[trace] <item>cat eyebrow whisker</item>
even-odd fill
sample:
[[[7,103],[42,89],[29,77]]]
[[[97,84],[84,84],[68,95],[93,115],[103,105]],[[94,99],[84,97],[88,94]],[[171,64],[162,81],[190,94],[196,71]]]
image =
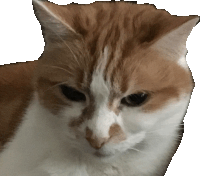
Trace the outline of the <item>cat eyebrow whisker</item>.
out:
[[[73,73],[68,70],[58,66],[53,66],[45,65],[43,66],[50,67],[60,69],[70,74],[71,75],[73,75]]]
[[[66,42],[60,35],[53,31],[53,34],[54,32],[56,36],[57,35],[61,40],[61,41],[65,42],[64,43],[68,48],[72,54],[75,60],[80,67],[81,67],[80,63],[79,63],[77,58],[73,51],[72,50]]]
[[[63,84],[68,83],[67,81],[63,82],[62,82],[54,85],[45,90],[44,89],[44,93],[50,90],[51,89]]]
[[[66,72],[72,76],[74,76],[74,74],[68,70],[64,68],[58,66],[44,65],[42,66],[51,67],[57,69],[58,69],[62,70]],[[88,79],[84,79],[84,82],[80,84],[82,85],[80,86],[84,86],[90,83]],[[67,82],[62,82],[64,83],[60,83],[58,84],[63,84]],[[57,85],[57,84],[53,86],[51,87],[53,87]],[[48,90],[48,89],[47,88],[47,90]],[[45,90],[45,92],[46,92],[46,91]]]

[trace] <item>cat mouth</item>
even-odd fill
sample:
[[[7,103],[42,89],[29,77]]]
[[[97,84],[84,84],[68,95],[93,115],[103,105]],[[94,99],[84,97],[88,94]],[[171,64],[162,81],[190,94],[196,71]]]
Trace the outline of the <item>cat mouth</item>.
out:
[[[97,150],[94,154],[95,157],[100,158],[108,158],[114,156],[111,154],[105,154],[98,151]]]

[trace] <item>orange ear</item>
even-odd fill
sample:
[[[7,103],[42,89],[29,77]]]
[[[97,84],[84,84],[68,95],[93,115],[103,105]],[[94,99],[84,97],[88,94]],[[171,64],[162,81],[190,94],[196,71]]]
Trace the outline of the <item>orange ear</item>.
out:
[[[164,54],[165,58],[172,59],[178,59],[186,54],[186,42],[189,35],[193,28],[197,23],[199,21],[199,17],[195,16],[195,17],[188,16],[188,21],[184,23],[175,29],[170,32],[169,32],[162,37],[155,43],[154,43],[152,47],[157,50],[163,54]],[[180,16],[179,18],[181,18]]]
[[[66,6],[57,5],[53,3],[47,1],[37,0],[33,0],[33,3],[35,14],[42,26],[43,34],[45,38],[45,41],[49,40],[52,42],[56,40],[63,39],[66,37],[70,37],[71,35],[76,34],[75,30],[71,27],[70,23],[72,20],[70,13],[67,9]]]

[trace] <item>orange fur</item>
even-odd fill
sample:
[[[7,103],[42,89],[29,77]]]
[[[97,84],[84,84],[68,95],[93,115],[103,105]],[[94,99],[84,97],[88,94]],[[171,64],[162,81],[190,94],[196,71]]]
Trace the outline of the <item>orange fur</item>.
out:
[[[37,64],[37,60],[33,62],[21,63],[2,66],[0,66],[0,110],[1,108],[0,115],[0,150],[3,145],[11,138],[16,130],[17,126],[19,125],[21,121],[26,108],[27,107],[32,95],[33,89],[32,80],[33,76],[33,72]]]

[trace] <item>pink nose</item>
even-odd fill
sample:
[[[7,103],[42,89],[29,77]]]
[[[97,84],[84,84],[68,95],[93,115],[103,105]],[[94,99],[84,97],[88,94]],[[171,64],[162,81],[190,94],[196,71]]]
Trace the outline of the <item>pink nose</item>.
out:
[[[86,128],[86,139],[92,147],[98,150],[99,149],[103,147],[103,145],[109,140],[106,138],[99,138],[93,135],[93,132],[88,128]]]
[[[103,140],[99,138],[93,138],[95,139],[91,138],[86,138],[89,143],[93,148],[98,149],[102,148],[103,146],[106,142],[107,141],[103,139]]]
[[[87,127],[86,130],[86,135],[85,137],[86,139],[93,148],[98,149],[102,148],[105,144],[109,142],[116,143],[120,143],[120,142],[125,140],[126,139],[126,135],[119,125],[118,124],[115,124],[111,125],[111,126],[109,130],[109,137],[103,138],[97,136],[93,134],[92,130]]]

